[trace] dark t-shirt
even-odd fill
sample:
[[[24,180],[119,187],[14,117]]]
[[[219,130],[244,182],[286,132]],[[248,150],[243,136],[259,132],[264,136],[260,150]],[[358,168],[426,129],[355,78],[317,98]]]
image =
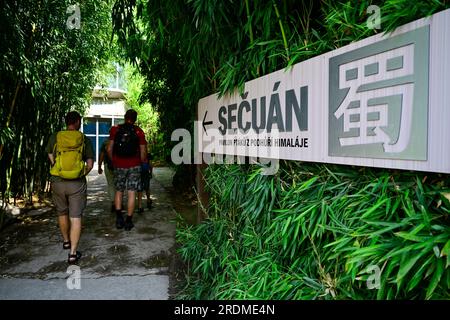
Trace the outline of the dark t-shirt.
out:
[[[140,166],[141,162],[140,154],[138,152],[135,156],[126,158],[124,157],[120,157],[114,154],[114,151],[113,154],[113,162],[114,168],[131,168],[133,167]],[[145,135],[142,129],[137,126],[134,126],[134,128],[139,140],[139,145],[146,145],[147,143],[145,139]],[[114,142],[115,136],[119,127],[115,126],[111,128],[109,140]],[[114,146],[113,144],[113,148],[114,150]]]
[[[83,160],[85,161],[88,159],[94,159],[95,157],[91,141],[90,140],[87,136],[83,134],[84,136],[84,149]],[[57,133],[53,133],[50,137],[46,147],[46,150],[48,154],[53,154],[54,157],[56,157],[55,150],[56,141],[56,137]],[[51,176],[50,181],[52,182],[63,181],[65,180],[57,176]]]

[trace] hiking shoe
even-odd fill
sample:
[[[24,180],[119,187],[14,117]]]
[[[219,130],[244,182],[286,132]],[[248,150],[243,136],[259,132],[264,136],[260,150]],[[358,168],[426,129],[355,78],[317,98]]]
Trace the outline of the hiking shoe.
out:
[[[130,231],[134,226],[134,225],[130,216],[127,216],[125,223],[125,225],[124,226],[126,231]]]
[[[125,224],[124,219],[122,214],[117,213],[116,220],[116,227],[117,229],[121,229],[123,228]]]
[[[145,211],[144,210],[143,208],[138,208],[138,213],[141,214]]]

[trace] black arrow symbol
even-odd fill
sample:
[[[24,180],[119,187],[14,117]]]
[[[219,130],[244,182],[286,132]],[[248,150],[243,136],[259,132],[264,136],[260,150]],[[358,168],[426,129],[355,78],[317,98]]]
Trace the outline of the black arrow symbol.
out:
[[[207,136],[207,133],[205,125],[209,125],[213,124],[213,121],[206,121],[205,123],[206,115],[207,115],[207,111],[206,110],[203,120],[202,125],[204,130]]]

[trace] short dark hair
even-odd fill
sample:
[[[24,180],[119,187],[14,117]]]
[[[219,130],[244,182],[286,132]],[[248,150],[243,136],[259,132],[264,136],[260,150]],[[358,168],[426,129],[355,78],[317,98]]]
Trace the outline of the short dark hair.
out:
[[[135,110],[131,109],[127,110],[124,117],[126,122],[127,120],[131,121],[133,123],[135,123],[137,119],[137,112]]]
[[[66,125],[72,125],[78,122],[79,120],[81,123],[81,115],[76,111],[69,111],[65,117],[65,121]]]

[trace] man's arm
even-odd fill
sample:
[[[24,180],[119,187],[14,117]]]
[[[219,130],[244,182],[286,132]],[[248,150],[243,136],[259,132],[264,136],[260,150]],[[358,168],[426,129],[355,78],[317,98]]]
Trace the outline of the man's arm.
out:
[[[92,170],[94,162],[93,158],[89,158],[87,159],[86,160],[87,165],[86,167],[86,171],[85,175],[88,175],[91,170]]]
[[[94,161],[95,156],[92,144],[90,140],[85,136],[84,135],[85,151],[85,156],[87,165],[85,171],[85,175],[86,175],[91,171],[93,167]]]
[[[145,138],[145,134],[143,130],[140,128],[138,128],[138,131],[137,131],[139,139],[140,153],[140,159],[141,163],[147,163],[148,165],[147,150],[147,142]]]
[[[113,159],[113,154],[114,140],[110,140],[107,150],[107,151],[109,158],[109,159]]]
[[[108,156],[111,161],[113,160],[113,152],[115,135],[116,135],[117,126],[113,127],[111,127],[109,137],[109,143],[107,147],[106,152]]]
[[[141,163],[146,163],[148,162],[147,157],[147,147],[145,143],[144,145],[140,145],[140,157]]]
[[[48,153],[48,158],[51,164],[51,166],[54,166],[55,162],[54,156],[53,153]]]
[[[54,134],[52,135],[51,135],[47,143],[46,149],[48,156],[48,158],[51,164],[51,166],[54,166],[55,162],[55,155],[53,154],[54,150],[54,147],[56,143],[56,135]]]

